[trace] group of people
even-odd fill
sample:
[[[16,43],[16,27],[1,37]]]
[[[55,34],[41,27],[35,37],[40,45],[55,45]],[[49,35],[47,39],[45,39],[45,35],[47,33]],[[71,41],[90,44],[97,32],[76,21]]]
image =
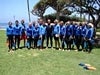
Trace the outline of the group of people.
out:
[[[9,21],[8,26],[6,30],[7,40],[10,43],[8,44],[9,50],[7,51],[13,51],[20,48],[20,41],[23,40],[24,40],[24,47],[27,47],[28,49],[32,48],[36,49],[37,48],[41,50],[44,48],[44,43],[46,39],[46,48],[49,48],[49,42],[50,44],[50,48],[56,48],[54,49],[64,50],[62,51],[66,50],[70,51],[72,48],[76,48],[76,50],[81,51],[79,50],[85,51],[90,53],[92,51],[94,39],[94,28],[92,23],[82,22],[68,21],[64,23],[63,21],[58,21],[56,18],[52,24],[50,19],[48,19],[47,22],[44,22],[43,19],[40,19],[36,22],[32,22],[27,25],[26,26],[24,20],[21,21],[21,23],[20,25],[18,20],[15,21],[15,25],[13,26],[11,21],[10,23]],[[53,47],[53,45],[55,42],[55,47]]]

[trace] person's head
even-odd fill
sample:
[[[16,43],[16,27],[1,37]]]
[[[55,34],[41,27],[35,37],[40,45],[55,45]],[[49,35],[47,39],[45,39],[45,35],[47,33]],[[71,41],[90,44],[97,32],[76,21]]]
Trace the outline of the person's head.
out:
[[[55,26],[57,24],[58,24],[59,21],[56,19],[54,21]]]
[[[43,19],[40,19],[39,22],[40,25],[44,24],[43,23]]]
[[[77,22],[73,21],[73,25],[77,24],[75,23]]]
[[[32,23],[30,21],[29,23],[29,27],[32,27]]]
[[[15,24],[18,25],[19,23],[18,19],[17,21],[16,19]]]
[[[23,25],[25,21],[24,20],[23,18],[21,21],[22,26]]]
[[[62,21],[60,21],[60,26],[63,26],[64,24],[64,22]]]
[[[79,25],[82,26],[82,23],[80,21]]]
[[[69,25],[70,25],[70,21],[68,21],[64,24]]]
[[[10,20],[8,23],[9,26],[12,26],[12,22]]]
[[[36,23],[36,22],[37,21],[33,21],[32,23],[34,27]]]
[[[70,21],[70,24],[73,25],[73,21]]]
[[[88,23],[88,27],[91,28],[93,28],[94,27],[92,23]]]
[[[49,20],[48,18],[47,23],[50,24],[51,22],[50,18]]]

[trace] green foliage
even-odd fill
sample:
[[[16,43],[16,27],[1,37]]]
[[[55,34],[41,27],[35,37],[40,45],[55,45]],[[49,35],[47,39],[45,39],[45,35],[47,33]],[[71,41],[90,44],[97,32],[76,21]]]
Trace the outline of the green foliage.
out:
[[[58,20],[66,22],[69,21],[79,21],[81,20],[77,17],[73,16],[72,17],[66,16],[60,16],[60,19]],[[45,19],[48,20],[46,19],[51,19],[52,23],[56,18],[56,13],[55,14],[51,14],[44,16]]]

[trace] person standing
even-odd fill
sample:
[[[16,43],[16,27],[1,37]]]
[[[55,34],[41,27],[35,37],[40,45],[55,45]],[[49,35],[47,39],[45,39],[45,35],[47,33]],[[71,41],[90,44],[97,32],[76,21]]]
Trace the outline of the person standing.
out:
[[[64,42],[65,36],[64,37],[66,30],[63,20],[62,22],[61,20],[59,26],[60,24],[60,39],[61,43],[61,47],[64,51],[64,44],[65,40]]]
[[[60,27],[58,23],[58,22],[57,18],[54,22],[53,34],[54,36],[55,43],[55,47],[57,50],[57,44],[58,46],[59,51],[60,49],[60,40],[59,42],[60,34]]]
[[[87,50],[86,43],[87,45],[86,40],[86,35],[88,31],[88,27],[87,23],[83,22],[82,25],[82,50],[85,51]]]
[[[76,46],[78,51],[80,51],[80,46],[82,42],[82,24],[80,23],[79,22],[75,32],[75,40]]]
[[[33,31],[36,25],[36,21],[34,21],[33,20],[32,25]],[[34,49],[34,38],[32,38],[32,46]]]
[[[32,23],[29,23],[29,25],[26,31],[27,37],[27,47],[28,49],[32,48],[32,42],[33,38],[32,40],[33,32]]]
[[[8,52],[13,51],[12,49],[13,45],[13,36],[14,30],[12,26],[12,22],[8,22],[8,27],[6,28],[6,32],[8,44],[9,49]]]
[[[70,21],[68,21],[66,25],[65,38],[65,42],[67,45],[67,50],[70,51],[71,49],[72,40],[73,36],[73,29],[71,23],[70,25]]]
[[[53,35],[53,26],[51,24],[51,20],[49,18],[47,21],[46,32],[46,36],[47,40],[46,44],[48,49],[49,41],[50,39],[50,45],[52,49],[53,45],[52,39]]]
[[[40,49],[43,49],[44,47],[44,43],[46,31],[46,27],[42,19],[40,19],[39,24],[39,38],[41,42],[40,47]]]
[[[33,31],[33,36],[32,37],[34,40],[34,48],[37,48],[37,44],[39,37],[39,28],[37,24],[35,24]]]
[[[88,53],[92,53],[91,52],[93,48],[94,39],[93,38],[94,28],[92,23],[89,23],[88,26],[88,31],[86,35],[87,45],[88,49]]]
[[[23,46],[25,49],[26,40],[27,36],[26,38],[26,28],[24,20],[21,20],[21,40],[24,40],[24,46]]]
[[[19,21],[17,19],[15,22],[14,30],[15,42],[15,51],[18,47],[18,50],[20,48],[20,44],[21,32],[21,26],[19,25]]]

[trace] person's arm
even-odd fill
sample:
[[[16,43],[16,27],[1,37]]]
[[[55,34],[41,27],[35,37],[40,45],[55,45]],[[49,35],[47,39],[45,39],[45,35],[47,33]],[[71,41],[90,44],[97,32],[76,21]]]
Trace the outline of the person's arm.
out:
[[[64,34],[63,38],[65,38],[66,34],[66,26],[64,26],[64,29],[63,34]]]

